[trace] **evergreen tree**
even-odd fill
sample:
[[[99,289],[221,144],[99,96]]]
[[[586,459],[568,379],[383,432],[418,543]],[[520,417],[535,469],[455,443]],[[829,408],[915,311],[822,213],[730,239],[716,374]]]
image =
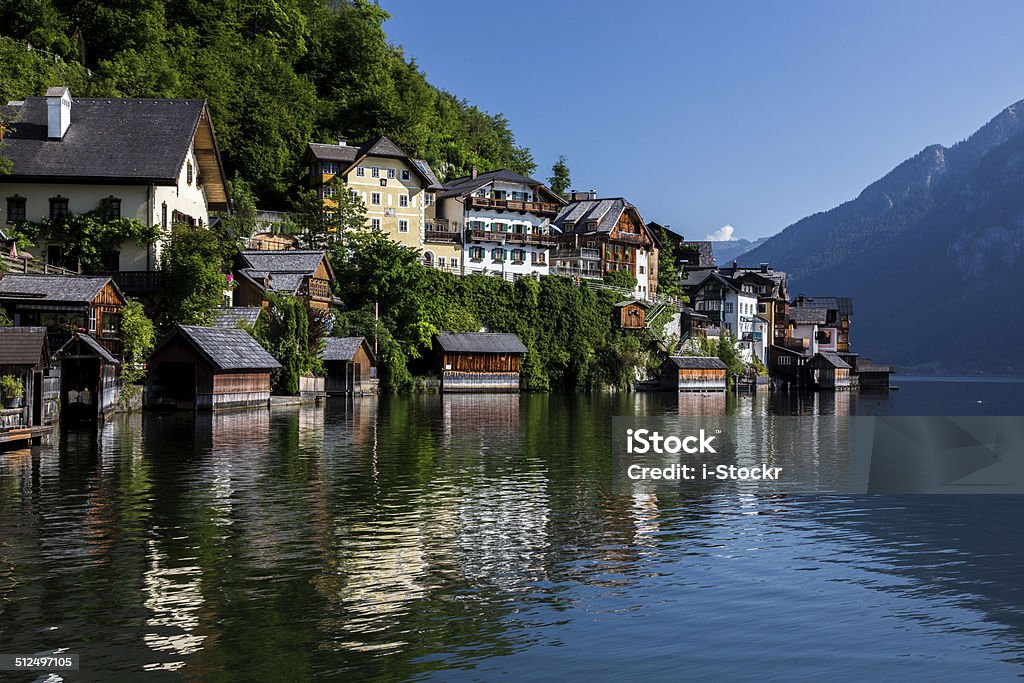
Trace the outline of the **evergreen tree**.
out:
[[[555,192],[562,196],[566,196],[571,184],[570,170],[564,155],[560,155],[558,159],[552,167],[551,171],[552,173],[548,180],[549,187]]]

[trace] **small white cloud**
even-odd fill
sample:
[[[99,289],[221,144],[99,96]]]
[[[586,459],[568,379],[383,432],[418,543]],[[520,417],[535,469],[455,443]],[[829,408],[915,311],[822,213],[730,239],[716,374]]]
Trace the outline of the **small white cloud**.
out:
[[[725,225],[707,235],[705,240],[710,241],[732,241],[737,238],[733,238],[734,227],[730,225]]]

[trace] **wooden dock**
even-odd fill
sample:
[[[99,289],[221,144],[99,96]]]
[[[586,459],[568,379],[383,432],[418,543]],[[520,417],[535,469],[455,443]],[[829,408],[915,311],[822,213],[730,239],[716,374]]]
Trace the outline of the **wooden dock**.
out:
[[[54,430],[54,426],[38,426],[34,427],[19,427],[2,430],[0,430],[0,449],[4,449],[12,445],[22,446],[29,445],[38,445],[44,436],[51,434]]]

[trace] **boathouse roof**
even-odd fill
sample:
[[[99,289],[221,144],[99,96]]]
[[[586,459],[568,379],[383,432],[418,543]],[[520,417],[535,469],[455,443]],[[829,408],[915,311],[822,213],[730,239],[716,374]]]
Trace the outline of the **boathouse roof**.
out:
[[[0,299],[5,300],[51,302],[82,304],[90,304],[109,282],[123,299],[121,292],[108,276],[52,275],[13,273],[0,276]]]
[[[836,352],[819,352],[810,362],[815,365],[822,362],[826,363],[838,369],[851,369],[851,366],[844,361]],[[816,361],[820,357],[821,361]]]
[[[437,341],[442,350],[455,353],[493,353],[516,354],[526,353],[527,349],[514,333],[460,333],[442,332],[437,335]]]
[[[161,346],[174,337],[179,336],[196,349],[217,370],[272,369],[281,368],[280,364],[246,331],[238,329],[229,329],[192,326],[179,326]]]
[[[715,369],[726,370],[727,366],[722,360],[716,357],[692,356],[670,356],[666,361],[680,369]]]
[[[361,345],[366,341],[364,337],[358,336],[356,337],[331,337],[325,338],[323,348],[320,354],[320,358],[324,361],[352,361]],[[373,354],[368,350],[368,352],[372,359]]]
[[[213,327],[225,329],[237,329],[240,322],[251,326],[255,326],[258,320],[262,307],[232,307],[230,308],[218,308],[213,310]]]
[[[1,327],[0,332],[0,366],[12,365],[17,366],[36,366],[47,354],[47,333],[45,327]]]

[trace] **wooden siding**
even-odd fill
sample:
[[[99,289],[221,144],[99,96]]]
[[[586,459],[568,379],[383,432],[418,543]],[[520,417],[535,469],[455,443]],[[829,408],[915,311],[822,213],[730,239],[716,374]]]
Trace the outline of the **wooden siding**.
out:
[[[684,391],[713,392],[726,390],[726,369],[680,369],[669,363],[663,368],[661,380],[662,388],[669,391]]]
[[[519,372],[475,372],[445,371],[442,376],[441,389],[444,393],[473,392],[519,392]]]
[[[619,326],[624,329],[641,329],[647,326],[645,318],[646,312],[645,307],[639,304],[629,304],[624,306],[619,307]]]
[[[495,373],[518,373],[520,368],[520,354],[480,353],[465,353],[443,352],[442,369],[446,372]]]

